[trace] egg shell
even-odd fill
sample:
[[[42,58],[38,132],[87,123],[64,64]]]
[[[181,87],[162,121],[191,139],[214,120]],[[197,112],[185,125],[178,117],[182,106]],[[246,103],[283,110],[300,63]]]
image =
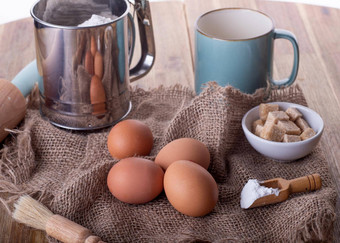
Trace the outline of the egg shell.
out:
[[[102,79],[104,71],[103,72],[104,66],[104,64],[102,55],[97,51],[94,57],[94,74],[100,78],[101,79]]]
[[[196,217],[203,216],[211,212],[214,208],[218,199],[218,188],[214,179],[210,173],[201,166],[190,161],[184,160],[180,160],[171,164],[166,171],[164,177],[164,190],[169,201],[176,210],[186,215]]]
[[[132,157],[121,160],[112,167],[108,174],[107,179],[107,184],[110,191],[117,199],[123,202],[131,204],[142,204],[150,201],[157,197],[163,190],[163,183],[164,173],[160,166],[156,165],[153,161],[141,158]]]
[[[106,112],[106,99],[105,90],[103,84],[101,80],[98,76],[94,75],[91,80],[90,89],[90,96],[93,112],[91,113],[95,115],[99,114],[102,114]]]
[[[97,48],[96,41],[94,36],[91,36],[91,44],[90,51],[93,57],[94,56],[95,56],[96,51],[97,53]]]
[[[121,159],[129,157],[138,156],[145,156],[150,154],[153,144],[153,136],[151,131],[149,127],[141,121],[131,119],[122,121],[115,125],[111,130],[108,136],[107,143],[108,149],[110,153],[114,158]]]
[[[93,75],[94,73],[94,59],[93,55],[92,55],[90,50],[86,52],[85,59],[84,63],[85,69],[88,73],[88,74]]]
[[[191,138],[181,138],[172,141],[162,148],[157,155],[155,159],[155,163],[159,164],[165,171],[168,168],[170,164],[178,160],[188,160],[196,163],[202,166],[203,168],[208,169],[210,162],[210,154],[208,149],[205,144],[195,139]]]

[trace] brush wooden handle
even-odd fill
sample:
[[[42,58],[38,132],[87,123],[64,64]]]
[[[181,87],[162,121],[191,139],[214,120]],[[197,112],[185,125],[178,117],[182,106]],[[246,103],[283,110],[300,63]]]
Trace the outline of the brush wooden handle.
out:
[[[309,191],[313,191],[321,188],[322,184],[320,175],[318,174],[314,174],[310,175],[298,178],[291,180],[289,180],[290,188],[291,193],[305,192]]]
[[[46,233],[50,236],[65,243],[103,243],[99,237],[92,235],[90,230],[74,222],[69,220],[62,216],[58,215],[54,215],[49,218],[46,224]]]
[[[18,88],[10,82],[4,79],[0,79],[0,144],[4,138],[9,134],[4,130],[5,128],[12,129],[17,126],[18,123],[24,118],[26,110],[26,101],[24,97]]]

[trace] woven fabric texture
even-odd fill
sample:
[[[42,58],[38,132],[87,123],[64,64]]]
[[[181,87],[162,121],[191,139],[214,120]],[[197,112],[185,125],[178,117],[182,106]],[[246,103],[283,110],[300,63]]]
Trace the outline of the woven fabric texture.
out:
[[[230,87],[220,87],[212,83],[198,96],[194,96],[191,90],[178,86],[147,91],[139,89],[131,91],[133,108],[128,118],[141,120],[151,128],[154,136],[154,145],[150,156],[144,157],[153,160],[160,149],[172,140],[183,137],[195,138],[206,144],[211,154],[211,164],[208,170],[218,183],[219,193],[218,203],[211,213],[203,217],[195,218],[183,215],[172,207],[163,192],[151,202],[141,205],[130,205],[119,201],[111,195],[106,185],[107,173],[117,161],[110,156],[106,146],[106,141],[110,128],[87,133],[81,132],[73,132],[55,127],[40,117],[36,102],[31,102],[25,119],[17,133],[7,139],[1,152],[0,169],[0,191],[8,193],[1,195],[1,200],[11,211],[13,202],[22,194],[30,194],[48,207],[53,212],[64,216],[88,228],[107,242],[195,242],[199,241],[218,242],[292,242],[319,240],[331,242],[335,210],[336,194],[320,144],[311,154],[302,159],[288,163],[282,163],[266,158],[255,151],[246,140],[241,127],[241,119],[248,110],[262,102],[265,95],[264,90],[259,90],[253,95],[244,94]],[[322,188],[316,192],[291,195],[287,201],[278,204],[247,210],[240,209],[240,194],[243,187],[250,178],[262,180],[279,177],[291,179],[319,172],[323,182]],[[272,92],[268,101],[285,101],[307,105],[302,92],[297,85],[286,89]],[[56,242],[50,237],[49,242]]]

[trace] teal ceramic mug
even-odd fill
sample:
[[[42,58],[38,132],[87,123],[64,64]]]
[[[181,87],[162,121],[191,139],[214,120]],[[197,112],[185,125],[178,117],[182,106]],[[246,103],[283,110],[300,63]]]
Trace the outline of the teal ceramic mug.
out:
[[[291,85],[295,80],[297,75],[299,63],[299,47],[295,36],[287,30],[275,29],[274,24],[271,18],[265,14],[255,10],[238,8],[227,8],[210,11],[197,18],[195,32],[195,87],[196,93],[200,93],[205,83],[209,81],[215,81],[222,86],[230,85],[246,93],[253,93],[256,89],[266,87],[270,88],[274,87],[278,88]],[[272,73],[274,40],[281,38],[291,41],[294,51],[294,61],[292,70],[290,76],[282,80],[273,80]]]

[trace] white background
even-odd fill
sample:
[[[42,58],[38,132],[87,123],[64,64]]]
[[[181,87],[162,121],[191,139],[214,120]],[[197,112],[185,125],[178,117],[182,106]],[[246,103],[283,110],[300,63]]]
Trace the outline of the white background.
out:
[[[30,16],[30,10],[33,5],[38,0],[1,0],[0,3],[0,24],[6,23],[12,21]],[[295,2],[308,3],[318,5],[333,7],[340,8],[340,0],[282,0],[285,1]],[[149,0],[152,1],[165,1],[163,0]],[[272,1],[276,1],[278,0],[274,0]]]

